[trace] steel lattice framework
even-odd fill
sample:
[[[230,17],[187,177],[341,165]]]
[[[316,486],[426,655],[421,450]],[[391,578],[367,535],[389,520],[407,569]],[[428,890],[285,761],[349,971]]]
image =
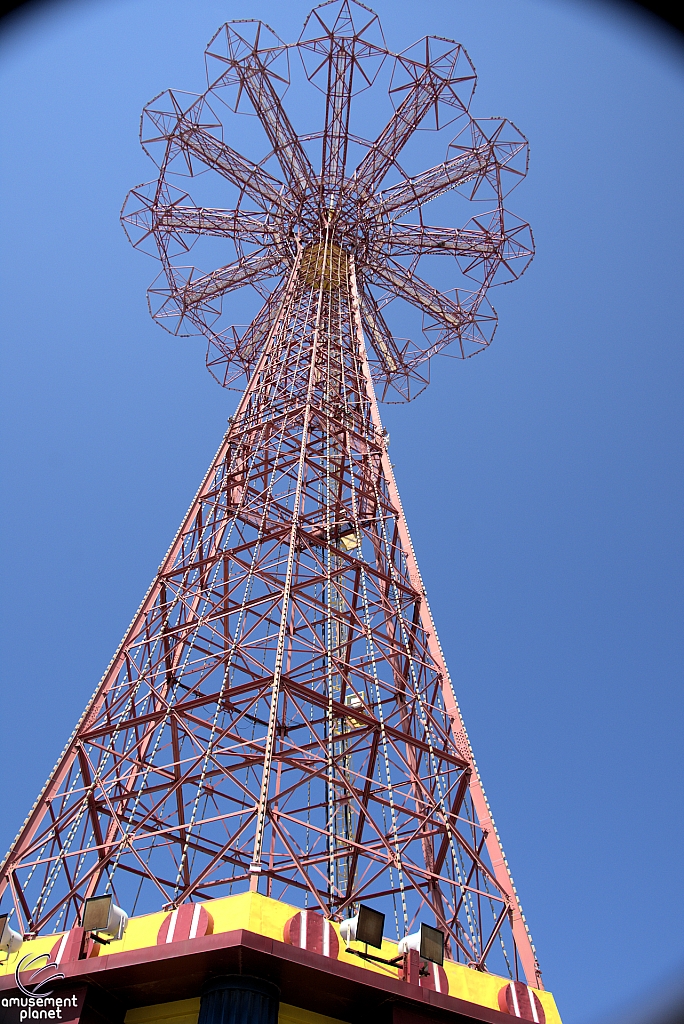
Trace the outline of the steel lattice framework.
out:
[[[429,359],[447,346],[464,358],[489,345],[496,317],[485,296],[490,285],[518,277],[533,255],[529,227],[503,210],[504,196],[527,171],[527,143],[507,120],[476,121],[468,112],[476,74],[462,46],[430,36],[397,56],[386,48],[377,16],[353,0],[335,0],[312,11],[298,44],[286,46],[260,21],[224,25],[207,48],[208,91],[198,97],[166,92],[145,108],[141,139],[161,167],[157,180],[130,192],[122,217],[134,245],[151,245],[163,268],[150,293],[153,317],[176,333],[202,333],[208,338],[208,366],[225,387],[246,376],[246,388],[215,458],[133,622],[2,867],[0,879],[25,933],[61,930],[77,921],[86,896],[109,891],[132,913],[251,889],[342,919],[362,900],[385,909],[403,935],[420,916],[445,930],[451,958],[542,985],[533,950],[450,682],[402,511],[375,396],[409,399],[426,384]],[[300,57],[306,78],[323,93],[325,130],[303,136],[291,124],[281,99]],[[373,143],[351,131],[352,97],[376,81],[384,68],[394,109]],[[417,130],[431,123],[437,133],[454,120],[456,133],[442,163],[410,176],[397,159]],[[224,141],[229,120],[243,109],[257,116],[271,147],[262,161],[251,161]],[[487,207],[461,229],[427,226],[422,207],[441,196],[458,193]],[[248,283],[260,292],[264,304],[247,330],[223,326],[222,297]],[[208,170],[236,200],[231,210],[195,204],[176,182]],[[384,313],[395,298],[406,301],[422,316],[421,343],[397,342]],[[207,273],[180,264],[201,235],[216,239],[212,253],[234,247],[235,259]],[[417,275],[420,260],[447,256],[465,288],[442,292]]]

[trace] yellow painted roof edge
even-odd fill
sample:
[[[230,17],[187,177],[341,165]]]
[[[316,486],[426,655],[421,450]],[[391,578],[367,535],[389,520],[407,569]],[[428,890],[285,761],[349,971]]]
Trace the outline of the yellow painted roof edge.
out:
[[[267,897],[261,894],[248,892],[202,903],[213,920],[213,933],[217,934],[242,929],[282,941],[285,923],[302,909]],[[449,995],[498,1010],[498,992],[509,979],[473,969],[446,959],[443,966],[449,982]],[[123,939],[111,942],[106,948],[107,955],[156,946],[158,930],[169,913],[164,911],[130,918]],[[13,973],[19,960],[30,952],[34,954],[49,953],[63,933],[57,933],[38,937],[23,943],[20,950],[0,965],[0,976]],[[339,960],[370,971],[396,978],[396,968],[365,961],[345,951],[344,944],[340,938]],[[547,991],[535,990],[544,1008],[547,1024],[562,1024],[552,993]],[[389,959],[397,954],[397,944],[384,939],[379,955]],[[337,934],[339,940],[339,923],[330,922]]]

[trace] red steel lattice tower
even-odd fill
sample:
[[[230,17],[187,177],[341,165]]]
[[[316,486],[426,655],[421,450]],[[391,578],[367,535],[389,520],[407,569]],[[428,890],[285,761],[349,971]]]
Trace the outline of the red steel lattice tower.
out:
[[[529,227],[504,210],[503,197],[527,172],[527,142],[507,120],[475,120],[468,111],[476,76],[465,50],[451,41],[430,36],[399,55],[387,50],[377,16],[353,0],[335,0],[312,11],[297,44],[285,45],[261,22],[232,22],[217,32],[206,52],[208,90],[201,96],[166,92],[150,103],[143,115],[142,142],[161,170],[153,183],[132,190],[123,209],[123,223],[135,246],[152,248],[163,268],[150,293],[152,315],[174,333],[203,333],[208,340],[207,366],[225,387],[246,378],[246,388],[210,468],[131,626],[1,868],[0,892],[25,936],[62,930],[78,921],[86,897],[109,892],[133,914],[252,889],[341,920],[362,901],[386,910],[400,938],[420,916],[445,931],[450,958],[542,986],[536,959],[451,685],[401,507],[375,397],[409,400],[426,385],[429,360],[444,348],[466,358],[489,345],[496,317],[485,296],[490,285],[518,277],[533,255]],[[372,143],[352,131],[352,97],[381,81],[386,74],[393,110]],[[297,70],[324,114],[324,130],[302,135],[292,126],[281,100]],[[420,127],[439,133],[452,125],[445,159],[427,171],[408,175],[398,162]],[[261,294],[264,304],[247,330],[223,326],[222,299],[248,283]],[[263,160],[250,160],[232,147],[242,111],[256,115],[270,146]],[[483,209],[462,228],[429,226],[422,218],[427,203],[446,210],[456,201]],[[420,342],[399,341],[389,326],[394,300],[421,315]],[[206,274],[182,263],[195,242],[209,259],[234,246],[233,260]],[[459,286],[447,292],[431,286],[416,271],[438,256]],[[183,174],[224,197],[223,208],[195,204],[181,186]],[[362,119],[377,109],[364,98]]]

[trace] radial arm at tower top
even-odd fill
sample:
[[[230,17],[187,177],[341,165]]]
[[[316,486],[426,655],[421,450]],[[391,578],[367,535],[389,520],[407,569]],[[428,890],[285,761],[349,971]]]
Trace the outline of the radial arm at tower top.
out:
[[[431,37],[398,55],[389,52],[374,12],[350,0],[336,0],[312,11],[299,42],[288,47],[260,22],[229,23],[207,49],[208,90],[200,97],[166,92],[150,104],[143,119],[143,143],[160,167],[158,179],[129,193],[121,217],[134,245],[152,248],[163,269],[149,292],[153,317],[174,333],[201,333],[209,341],[209,369],[226,386],[245,376],[245,389],[216,456],[124,639],[2,867],[0,887],[18,929],[32,936],[79,924],[86,898],[108,892],[132,913],[158,911],[247,891],[301,906],[337,923],[368,902],[385,912],[398,940],[426,919],[443,932],[450,961],[542,988],[538,964],[447,672],[394,480],[376,397],[409,400],[427,384],[429,360],[445,348],[465,358],[489,345],[497,319],[485,296],[491,285],[520,276],[534,253],[528,225],[504,211],[503,197],[526,171],[527,143],[508,121],[477,121],[468,112],[476,74],[461,45]],[[296,72],[321,92],[322,131],[301,132],[285,113],[282,95]],[[373,141],[365,142],[355,129],[353,97],[362,89],[380,89],[384,73],[393,104]],[[430,118],[436,140],[452,124],[446,158],[429,171],[408,175],[399,165]],[[262,295],[263,307],[246,330],[224,324],[224,296],[248,283]],[[243,156],[230,146],[242,111],[258,117],[270,148],[262,159]],[[445,201],[464,211],[480,200],[486,207],[458,228],[423,225],[423,205],[440,212]],[[187,177],[211,169],[220,206],[200,206],[186,193]],[[394,301],[422,318],[412,341],[393,335]],[[222,257],[209,272],[186,265],[194,244]],[[435,256],[448,256],[449,291],[428,283]]]

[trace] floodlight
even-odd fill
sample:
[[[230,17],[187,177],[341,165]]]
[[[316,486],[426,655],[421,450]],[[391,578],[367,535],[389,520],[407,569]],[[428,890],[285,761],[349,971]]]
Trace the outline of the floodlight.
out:
[[[361,905],[356,916],[342,922],[340,926],[340,934],[347,945],[354,940],[377,948],[381,948],[384,928],[385,915],[382,913],[367,906]]]
[[[108,940],[117,940],[122,938],[128,921],[128,915],[120,908],[113,903],[113,897],[108,895],[86,898],[83,913],[82,926],[86,932],[100,933]]]
[[[404,954],[412,950],[417,951],[421,959],[435,963],[441,966],[444,958],[444,935],[442,931],[426,924],[421,924],[420,931],[410,934],[401,939],[398,945],[398,952]]]
[[[0,916],[0,951],[5,953],[9,956],[16,952],[21,946],[23,941],[22,935],[11,928],[8,922],[9,914],[4,914]]]
[[[443,966],[444,954],[444,934],[441,930],[425,924],[421,924],[421,938],[419,954],[422,959],[432,962],[440,966]]]

